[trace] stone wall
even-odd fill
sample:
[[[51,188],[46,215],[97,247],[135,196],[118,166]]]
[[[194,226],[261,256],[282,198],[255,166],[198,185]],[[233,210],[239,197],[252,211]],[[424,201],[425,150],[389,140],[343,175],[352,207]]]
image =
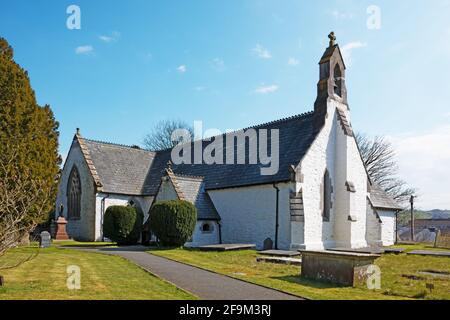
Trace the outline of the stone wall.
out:
[[[88,241],[93,241],[96,239],[95,222],[95,194],[94,181],[91,175],[79,145],[76,139],[73,143],[65,162],[59,183],[56,203],[55,220],[59,214],[59,210],[61,203],[64,207],[63,215],[68,220],[67,231],[69,237],[77,240]],[[71,171],[75,165],[77,168],[80,176],[81,184],[81,214],[79,220],[68,219],[68,215],[67,192],[68,182]]]

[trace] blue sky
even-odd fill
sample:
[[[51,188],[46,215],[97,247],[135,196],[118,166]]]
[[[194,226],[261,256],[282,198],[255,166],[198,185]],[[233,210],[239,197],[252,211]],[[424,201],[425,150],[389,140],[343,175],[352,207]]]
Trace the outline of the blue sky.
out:
[[[209,0],[175,1],[63,0],[13,1],[0,0],[0,35],[6,38],[15,49],[15,60],[28,70],[39,103],[51,105],[61,126],[61,154],[66,155],[75,130],[79,126],[84,137],[127,144],[139,144],[157,121],[166,118],[178,118],[190,123],[201,119],[205,128],[236,129],[312,110],[318,77],[318,61],[328,43],[327,34],[334,29],[347,63],[347,84],[353,125],[356,130],[371,135],[385,135],[396,145],[402,177],[420,190],[419,204],[424,208],[450,208],[450,104],[450,0],[418,1],[405,0],[365,1],[356,0],[304,1],[297,0],[269,1],[213,1]],[[66,8],[73,3],[81,8],[81,30],[68,30]],[[381,15],[381,29],[369,29],[367,8],[372,5],[379,7]]]

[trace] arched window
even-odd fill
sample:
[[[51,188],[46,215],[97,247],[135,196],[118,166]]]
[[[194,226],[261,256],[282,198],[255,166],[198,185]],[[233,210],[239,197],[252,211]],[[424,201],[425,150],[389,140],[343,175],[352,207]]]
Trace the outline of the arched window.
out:
[[[342,73],[339,64],[336,64],[334,70],[334,83],[335,81],[334,88],[334,93],[340,97],[342,97]]]
[[[323,188],[323,218],[325,221],[329,221],[330,219],[331,204],[332,198],[332,189],[330,176],[328,170],[326,170],[324,175]]]
[[[208,233],[212,232],[212,226],[208,223],[204,223],[203,225],[202,223],[201,230],[204,233]]]
[[[81,183],[79,173],[76,167],[74,166],[70,174],[69,178],[67,191],[68,203],[68,219],[79,219],[81,216]]]

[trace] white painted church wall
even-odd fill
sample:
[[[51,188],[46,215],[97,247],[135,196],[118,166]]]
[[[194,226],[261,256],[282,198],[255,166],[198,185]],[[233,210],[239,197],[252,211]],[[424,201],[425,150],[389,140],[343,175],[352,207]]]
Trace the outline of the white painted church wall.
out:
[[[95,196],[94,181],[91,175],[79,146],[78,142],[74,142],[72,147],[66,159],[59,183],[55,211],[55,221],[59,214],[59,210],[61,203],[64,207],[63,215],[68,221],[66,229],[70,238],[83,241],[95,241]],[[67,191],[69,177],[74,165],[77,167],[80,176],[81,186],[81,212],[80,219],[76,220],[72,219],[68,219],[68,214]]]
[[[346,136],[339,119],[336,119],[336,160],[335,164],[336,178],[336,205],[335,209],[336,215],[336,222],[334,227],[335,241],[336,247],[344,247],[359,248],[367,246],[366,235],[366,230],[367,208],[366,204],[367,198],[367,175],[354,137]],[[346,106],[331,100],[330,105],[333,109],[340,108],[346,112],[348,120],[351,118]],[[353,182],[356,192],[351,192],[347,190],[346,181]],[[355,221],[350,221],[349,216],[355,217]]]
[[[258,186],[242,187],[207,191],[211,198],[222,219],[222,239],[223,243],[240,243],[255,244],[258,249],[262,249],[264,240],[269,237],[275,242],[276,200],[276,191],[272,185],[260,185]],[[294,190],[294,184],[288,183],[281,183],[277,185],[280,189],[279,200],[279,220],[278,243],[279,249],[290,249],[291,240],[289,200],[290,193]]]
[[[149,210],[153,200],[153,197],[149,196],[138,196],[122,195],[102,193],[98,193],[96,196],[96,208],[95,231],[95,241],[103,241],[103,224],[104,214],[109,206],[126,206],[132,201],[136,203],[142,210],[144,214],[144,222],[146,222],[148,215]],[[104,208],[102,208],[102,202],[104,198]]]
[[[381,237],[382,233],[381,228],[381,224],[374,209],[371,205],[369,201],[367,201],[367,216],[366,225],[367,223],[366,230],[366,240],[369,246],[374,247],[380,247],[382,244]]]
[[[393,245],[395,244],[396,234],[396,215],[395,211],[389,210],[378,210],[378,212],[382,221],[381,228],[381,237],[383,246],[388,246]]]
[[[335,222],[335,192],[332,193],[332,205],[329,221],[323,221],[322,210],[323,212],[323,201],[322,192],[325,170],[328,169],[332,183],[333,190],[336,190],[335,154],[336,144],[336,118],[334,110],[331,107],[325,124],[300,164],[303,181],[300,185],[303,191],[304,213],[305,211],[304,233],[303,244],[299,247],[314,250],[318,250],[334,246],[334,233],[333,226]],[[298,243],[299,239],[293,239],[293,243]]]
[[[220,240],[219,235],[219,226],[217,221],[207,220],[203,220],[201,221],[197,221],[194,232],[192,237],[192,241],[187,242],[185,245],[187,247],[196,247],[200,246],[207,245],[219,244]],[[211,230],[207,232],[202,231],[203,224],[209,223]]]

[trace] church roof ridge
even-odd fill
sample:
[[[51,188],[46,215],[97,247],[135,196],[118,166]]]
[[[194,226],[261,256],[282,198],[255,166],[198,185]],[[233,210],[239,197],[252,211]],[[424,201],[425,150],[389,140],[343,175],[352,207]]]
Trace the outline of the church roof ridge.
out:
[[[156,154],[156,152],[151,150],[143,149],[140,147],[136,145],[129,145],[116,143],[98,140],[85,138],[83,137],[78,137],[80,138],[86,141],[87,141],[100,144],[112,146],[129,149],[139,151],[143,151],[143,152]]]
[[[314,111],[308,111],[302,113],[267,122],[239,129],[213,136],[201,139],[193,140],[189,143],[199,142],[200,141],[204,141],[209,142],[209,138],[210,139],[221,136],[225,136],[236,133],[240,131],[248,130],[251,129],[255,129],[270,125],[279,124],[281,123],[300,119],[305,118],[314,114]],[[167,152],[173,149],[174,148],[167,148],[160,150],[154,152],[159,153]]]

